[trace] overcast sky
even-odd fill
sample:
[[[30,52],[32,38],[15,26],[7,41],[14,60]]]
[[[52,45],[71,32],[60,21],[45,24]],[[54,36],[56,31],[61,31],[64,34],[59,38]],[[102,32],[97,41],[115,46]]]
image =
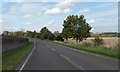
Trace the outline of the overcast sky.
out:
[[[73,2],[61,1],[59,2],[37,2],[39,3],[33,2],[8,2],[0,3],[0,22],[2,25],[3,30],[13,31],[17,31],[22,29],[26,31],[26,30],[30,30],[32,31],[36,30],[38,33],[42,27],[46,26],[49,30],[53,32],[56,31],[62,31],[63,20],[69,15],[84,15],[87,21],[92,27],[91,33],[92,32],[117,32],[118,30],[118,3],[116,2]]]

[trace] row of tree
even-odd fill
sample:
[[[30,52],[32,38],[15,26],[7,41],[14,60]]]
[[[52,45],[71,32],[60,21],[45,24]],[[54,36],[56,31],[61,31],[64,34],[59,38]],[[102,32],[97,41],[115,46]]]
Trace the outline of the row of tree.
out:
[[[32,31],[34,32],[30,31],[25,31],[27,32],[22,31],[18,31],[14,32],[5,31],[4,30],[3,35],[7,36],[18,37],[31,38],[38,38],[44,40],[45,39],[49,40],[53,40],[64,41],[63,37],[62,37],[61,33],[58,32],[60,31],[56,31],[53,33],[50,31],[49,31],[47,27],[43,27],[40,31],[41,32]]]
[[[14,36],[23,37],[37,38],[44,39],[53,40],[57,40],[64,41],[65,38],[67,42],[69,37],[70,38],[76,39],[76,41],[77,43],[90,36],[91,25],[90,27],[89,25],[86,21],[86,20],[82,14],[81,16],[75,15],[69,15],[63,22],[63,28],[62,33],[60,33],[57,31],[56,31],[53,33],[46,28],[48,27],[43,27],[38,34],[35,30],[34,32],[30,31],[23,32],[23,31],[12,32],[4,31],[3,34],[4,35]]]
[[[101,33],[91,33],[91,37],[98,37],[96,36],[105,37],[120,37],[120,33],[114,32],[103,32]]]

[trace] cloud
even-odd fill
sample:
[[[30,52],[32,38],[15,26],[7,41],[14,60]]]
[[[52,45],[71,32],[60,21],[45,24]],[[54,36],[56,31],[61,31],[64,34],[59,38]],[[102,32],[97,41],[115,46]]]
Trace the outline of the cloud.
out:
[[[65,0],[0,0],[0,2],[59,2],[59,1],[65,1]],[[72,2],[119,2],[119,0],[70,0],[70,1],[72,1]],[[69,1],[69,0],[68,0]]]
[[[55,7],[62,8],[69,8],[73,6],[74,6],[75,3],[71,1],[73,0],[63,0],[65,1],[57,2],[59,3],[55,5]]]
[[[22,17],[26,18],[31,18],[33,16],[31,14],[27,14]]]
[[[0,24],[4,24],[2,23],[6,22],[1,19],[0,20]]]
[[[110,3],[108,4],[103,4],[96,6],[99,7],[106,7],[114,5],[114,3]]]
[[[4,20],[0,19],[0,23],[4,22],[2,21]]]
[[[56,25],[55,20],[56,19],[51,19],[51,20],[42,26],[41,27],[39,30],[40,32],[41,28],[46,27],[51,31],[53,32],[54,31],[56,26],[54,25]]]
[[[85,13],[86,12],[90,12],[90,9],[80,9],[79,12]]]
[[[25,25],[30,25],[32,23],[25,23]]]
[[[60,8],[51,8],[53,9],[49,9],[44,12],[44,14],[49,15],[61,14],[62,12]]]
[[[95,19],[90,19],[92,20],[88,21],[89,24],[93,24],[95,21]]]
[[[42,14],[42,12],[38,12],[37,16],[38,14],[38,16]]]
[[[55,19],[53,19],[47,23],[46,26],[46,27],[50,27],[54,26],[55,22]]]
[[[69,13],[70,12],[70,8],[69,10],[68,8],[63,11],[65,13]]]
[[[17,10],[17,6],[11,6],[10,10],[12,11],[16,11]]]

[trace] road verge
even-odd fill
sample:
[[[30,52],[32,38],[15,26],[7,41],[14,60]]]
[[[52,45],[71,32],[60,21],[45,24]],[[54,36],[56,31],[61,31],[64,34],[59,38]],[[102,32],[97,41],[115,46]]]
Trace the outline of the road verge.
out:
[[[84,51],[92,53],[101,55],[111,57],[116,59],[120,59],[119,55],[120,56],[119,50],[114,50],[102,47],[90,47],[92,46],[88,47],[81,45],[70,44],[66,44],[62,42],[56,41],[54,41],[54,43],[64,46],[66,46],[68,48],[72,48]]]
[[[31,42],[27,44],[26,45],[19,48],[13,49],[15,50],[11,50],[7,52],[6,51],[3,55],[2,53],[2,68],[3,72],[5,70],[16,70],[14,69],[18,66],[16,65],[20,65],[18,64],[21,63],[22,60],[30,53],[33,48],[34,44]]]

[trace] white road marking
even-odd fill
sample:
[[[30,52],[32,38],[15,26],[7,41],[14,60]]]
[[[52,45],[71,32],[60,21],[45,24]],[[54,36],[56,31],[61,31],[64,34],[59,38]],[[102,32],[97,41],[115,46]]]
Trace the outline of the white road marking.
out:
[[[28,60],[32,54],[30,52],[30,54],[24,63],[20,69],[20,70],[24,70],[23,69]]]
[[[54,49],[50,49],[54,51],[56,50]]]
[[[61,57],[65,59],[72,64],[72,65],[81,70],[85,70],[83,67],[73,62],[67,57],[63,55],[58,53]],[[51,48],[49,47],[51,46],[46,45],[46,47],[47,47],[53,51],[55,51],[55,49]],[[63,45],[62,47],[64,47]],[[66,48],[67,48],[67,47],[66,46]]]
[[[55,49],[51,48],[51,47],[47,45],[45,46],[53,51],[55,51]]]
[[[31,57],[32,53],[35,49],[35,44],[34,42],[34,47],[29,55],[25,61],[20,69],[20,71],[18,72],[21,72],[21,69],[22,71],[27,62],[30,57]]]
[[[47,44],[46,47],[50,48]]]
[[[85,70],[83,67],[73,62],[67,57],[61,54],[60,55],[60,56],[67,60],[69,62],[76,67],[81,70]]]

